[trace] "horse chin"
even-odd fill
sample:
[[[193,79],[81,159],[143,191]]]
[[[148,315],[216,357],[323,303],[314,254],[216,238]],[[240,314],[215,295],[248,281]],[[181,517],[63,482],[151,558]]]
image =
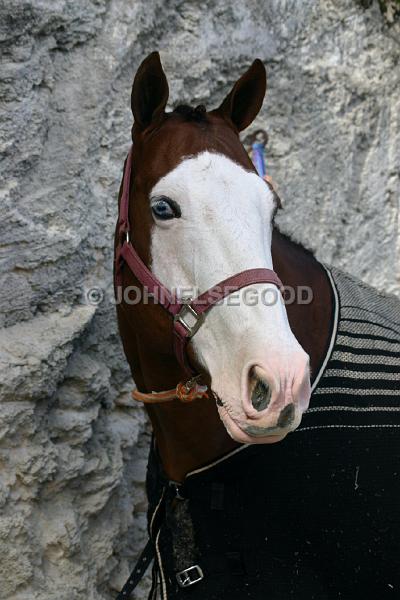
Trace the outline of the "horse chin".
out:
[[[271,433],[266,435],[253,435],[245,431],[229,414],[225,407],[221,406],[218,406],[219,415],[225,427],[227,432],[234,441],[243,444],[272,444],[283,440],[294,428],[286,429],[271,428]]]

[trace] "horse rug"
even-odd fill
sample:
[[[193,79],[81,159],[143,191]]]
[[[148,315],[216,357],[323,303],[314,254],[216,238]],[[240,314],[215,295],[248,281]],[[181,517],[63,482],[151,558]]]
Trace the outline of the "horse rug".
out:
[[[327,272],[332,284],[335,312],[329,348],[324,363],[314,381],[310,406],[297,430],[277,444],[242,446],[221,459],[188,474],[181,486],[168,481],[163,473],[155,447],[151,449],[148,468],[149,532],[156,548],[151,598],[205,600],[304,600],[373,599],[400,598],[400,304],[396,298],[385,295],[336,268],[328,268]]]

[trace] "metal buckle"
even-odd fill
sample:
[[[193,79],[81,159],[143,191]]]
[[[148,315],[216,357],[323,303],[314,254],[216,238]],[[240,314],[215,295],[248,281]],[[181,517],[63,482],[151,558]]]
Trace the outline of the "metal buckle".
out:
[[[184,326],[188,333],[188,337],[192,337],[198,330],[204,321],[205,317],[205,314],[198,314],[195,310],[190,304],[193,298],[186,298],[182,300],[183,304],[179,312],[174,317],[174,322],[179,322]],[[190,325],[184,318],[186,313],[186,315],[191,314],[196,320],[194,324]]]
[[[197,583],[203,579],[204,575],[202,570],[199,565],[194,565],[176,574],[176,578],[178,583],[180,587],[185,588],[189,587]]]

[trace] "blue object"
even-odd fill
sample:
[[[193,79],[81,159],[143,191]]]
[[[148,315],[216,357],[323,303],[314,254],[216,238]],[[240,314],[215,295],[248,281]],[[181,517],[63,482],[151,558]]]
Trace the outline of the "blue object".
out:
[[[261,142],[254,142],[252,145],[252,160],[255,166],[258,173],[263,178],[266,174],[265,156],[264,152],[265,148],[265,143]]]

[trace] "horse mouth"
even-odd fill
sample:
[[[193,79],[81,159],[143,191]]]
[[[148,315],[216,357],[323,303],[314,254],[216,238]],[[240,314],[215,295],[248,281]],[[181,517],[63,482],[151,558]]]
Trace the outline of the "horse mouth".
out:
[[[284,439],[291,430],[277,426],[272,427],[244,426],[240,425],[229,413],[220,399],[217,404],[219,414],[225,428],[232,439],[239,443],[246,444],[265,444],[275,443]]]
[[[263,437],[274,435],[278,435],[282,433],[282,429],[278,427],[265,427],[251,426],[241,428],[245,433],[252,437],[258,438]]]

